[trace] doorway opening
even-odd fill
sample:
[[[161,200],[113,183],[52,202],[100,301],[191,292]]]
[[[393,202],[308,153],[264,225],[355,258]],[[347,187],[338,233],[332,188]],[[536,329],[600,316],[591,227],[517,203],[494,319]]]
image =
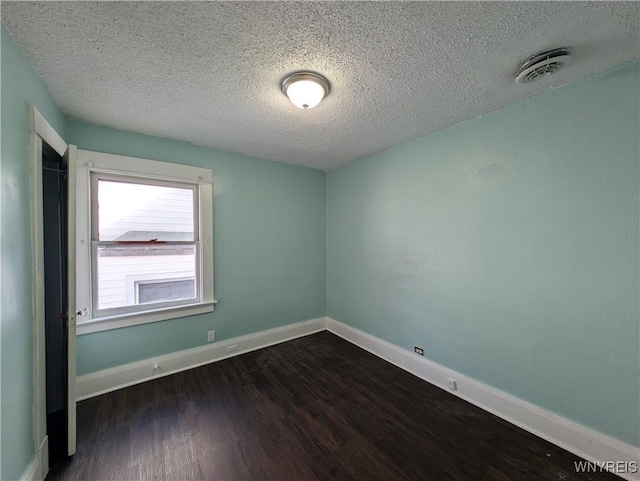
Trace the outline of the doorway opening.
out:
[[[50,146],[45,142],[42,142],[42,186],[44,273],[44,302],[46,378],[46,418],[49,452],[49,464],[53,465],[67,457],[68,431],[68,234],[67,162]]]
[[[32,236],[34,366],[33,427],[34,450],[37,455],[33,465],[34,475],[32,479],[45,479],[50,464],[62,460],[76,452],[76,304],[75,263],[76,257],[75,240],[75,196],[77,147],[66,143],[35,107],[29,108],[30,165],[33,197],[31,202]]]

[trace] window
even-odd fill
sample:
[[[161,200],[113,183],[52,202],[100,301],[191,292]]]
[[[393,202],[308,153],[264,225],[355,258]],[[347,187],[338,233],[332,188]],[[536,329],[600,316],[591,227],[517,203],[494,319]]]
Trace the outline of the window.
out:
[[[193,294],[195,290],[195,277],[188,279],[180,279],[166,280],[147,282],[138,282],[135,284],[136,288],[136,303],[146,303],[157,302],[168,299],[179,299],[190,298]]]
[[[137,159],[79,150],[77,179],[78,303],[86,302],[85,315],[77,317],[79,334],[213,311],[212,192],[212,170],[141,159]]]

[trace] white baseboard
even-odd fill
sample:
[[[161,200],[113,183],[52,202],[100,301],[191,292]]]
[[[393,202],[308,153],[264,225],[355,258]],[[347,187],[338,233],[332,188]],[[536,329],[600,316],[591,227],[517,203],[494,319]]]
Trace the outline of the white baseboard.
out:
[[[39,466],[39,473],[37,477],[38,481],[44,481],[49,471],[49,454],[48,435],[45,435],[39,446],[37,454],[37,458]]]
[[[40,468],[37,456],[34,456],[27,470],[22,478],[22,481],[41,481],[45,478],[39,477]]]
[[[289,340],[321,331],[326,330],[326,318],[322,317],[238,337],[223,341],[123,365],[84,375],[78,376],[76,383],[77,401],[82,400],[129,386],[190,369],[283,342]],[[227,351],[230,346],[237,346],[233,352]],[[156,364],[159,369],[153,369]]]
[[[591,462],[619,461],[633,463],[640,467],[640,449],[586,427],[492,387],[407,351],[395,345],[330,318],[327,318],[327,330],[426,381],[451,393],[499,417]],[[618,473],[622,478],[635,481],[640,479],[640,473]],[[454,378],[457,383],[457,391],[451,391],[448,387],[448,378]]]
[[[21,480],[22,481],[44,481],[49,470],[48,467],[48,436],[45,436],[41,443],[39,445],[38,449]]]

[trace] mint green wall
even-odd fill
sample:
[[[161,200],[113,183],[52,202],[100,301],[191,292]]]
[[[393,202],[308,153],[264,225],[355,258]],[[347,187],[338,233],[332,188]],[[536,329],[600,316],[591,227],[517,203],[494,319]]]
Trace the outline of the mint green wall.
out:
[[[158,355],[206,344],[207,331],[215,329],[217,341],[266,329],[324,316],[326,307],[326,189],[324,172],[227,153],[178,141],[126,132],[70,120],[69,131],[70,142],[82,149],[181,163],[213,169],[216,183],[214,201],[215,296],[220,301],[214,313],[85,335],[78,336],[78,373],[82,374]]]
[[[221,301],[215,313],[81,336],[78,340],[78,370],[80,374],[204,344],[207,330],[215,329],[219,340],[316,317],[326,314],[408,349],[415,344],[425,348],[426,356],[451,368],[634,445],[639,445],[639,222],[639,64],[629,65],[508,107],[329,173],[322,172],[264,161],[181,142],[66,120],[53,102],[47,90],[2,25],[1,226],[1,365],[2,479],[20,479],[32,458],[32,299],[30,201],[27,122],[27,106],[34,103],[59,133],[81,148],[214,168],[217,184],[214,205],[216,297]]]
[[[411,351],[414,345],[423,346],[427,358],[633,445],[640,445],[639,394],[639,178],[640,138],[639,63],[633,64],[524,101],[328,173],[328,315]]]
[[[0,151],[1,209],[0,241],[1,247],[0,311],[1,315],[0,349],[1,443],[0,479],[5,480],[21,479],[34,454],[32,409],[33,405],[33,335],[31,230],[30,215],[31,193],[29,179],[29,165],[28,106],[35,105],[62,137],[66,135],[67,121],[53,102],[48,91],[6,29],[2,24],[1,31],[1,143]]]

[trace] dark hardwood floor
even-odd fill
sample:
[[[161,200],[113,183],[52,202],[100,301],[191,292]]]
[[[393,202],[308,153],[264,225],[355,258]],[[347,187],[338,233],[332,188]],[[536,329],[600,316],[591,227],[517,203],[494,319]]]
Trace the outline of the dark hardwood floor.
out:
[[[620,479],[608,473],[576,474],[573,463],[580,458],[441,390],[327,332],[323,332],[86,400],[78,404],[78,450],[72,459],[54,467],[46,480],[289,480],[302,481],[338,479],[343,480],[615,480]]]

